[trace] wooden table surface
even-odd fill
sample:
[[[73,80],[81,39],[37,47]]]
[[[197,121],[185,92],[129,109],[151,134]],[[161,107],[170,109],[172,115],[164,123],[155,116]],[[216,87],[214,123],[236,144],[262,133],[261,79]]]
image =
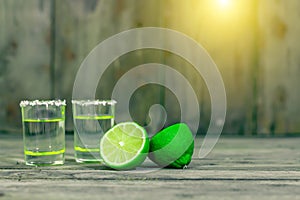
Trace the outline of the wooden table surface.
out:
[[[300,199],[300,138],[221,138],[212,152],[204,159],[198,159],[196,156],[200,145],[196,145],[196,151],[193,160],[188,169],[180,170],[165,169],[157,170],[149,160],[145,164],[143,170],[124,172],[110,170],[97,164],[76,164],[73,156],[72,143],[73,137],[69,134],[66,139],[67,148],[65,165],[48,167],[30,167],[24,165],[22,134],[0,134],[0,199],[95,199],[169,199],[173,200],[180,199],[285,199]]]

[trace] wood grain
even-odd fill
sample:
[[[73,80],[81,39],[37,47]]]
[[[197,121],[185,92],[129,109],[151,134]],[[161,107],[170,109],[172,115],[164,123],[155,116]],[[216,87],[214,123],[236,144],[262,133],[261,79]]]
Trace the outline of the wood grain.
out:
[[[62,166],[46,167],[33,167],[25,166],[23,161],[22,142],[21,134],[15,135],[0,134],[0,150],[5,153],[0,154],[0,199],[19,199],[40,198],[55,199],[59,198],[66,199],[99,198],[116,199],[128,198],[139,199],[151,199],[155,198],[172,199],[181,199],[185,198],[192,199],[238,199],[242,198],[249,199],[300,199],[300,193],[298,189],[300,180],[299,144],[300,138],[221,138],[216,146],[209,156],[204,159],[198,159],[196,154],[200,146],[196,146],[193,160],[188,169],[180,170],[165,169],[157,170],[152,162],[148,161],[143,164],[144,169],[153,170],[147,173],[132,171],[124,172],[111,170],[98,164],[75,164],[72,147],[73,137],[67,136],[66,164]]]
[[[203,0],[189,0],[189,3],[184,3],[180,0],[150,1],[126,0],[67,0],[63,1],[53,0],[0,0],[0,84],[0,129],[8,131],[21,128],[19,101],[23,99],[39,99],[60,98],[68,100],[67,115],[67,129],[72,130],[71,96],[76,73],[82,61],[95,46],[107,38],[122,31],[138,27],[164,27],[179,31],[191,37],[204,47],[216,63],[224,80],[227,96],[228,108],[225,126],[223,131],[225,134],[246,135],[258,134],[263,135],[275,135],[296,134],[300,132],[299,104],[300,94],[296,88],[299,81],[299,53],[298,36],[300,31],[299,22],[299,0],[279,1],[269,0],[262,1],[245,0],[233,3],[225,9],[220,7],[215,1]],[[123,74],[135,66],[148,62],[155,62],[168,65],[177,70],[189,80],[194,89],[199,102],[201,119],[199,133],[205,133],[209,123],[211,111],[210,97],[202,77],[184,60],[167,52],[145,50],[132,52],[115,60],[100,81],[96,96],[98,98],[109,98],[115,84]],[[153,86],[142,88],[133,96],[130,107],[133,118],[144,126],[149,122],[148,110],[151,105],[158,102],[164,106],[168,112],[167,125],[178,121],[180,114],[177,100],[171,92],[161,87]],[[182,88],[182,96],[187,95],[186,88]],[[162,80],[166,77],[162,72],[158,74]],[[191,97],[186,96],[187,105]],[[189,111],[195,109],[191,104]]]
[[[52,85],[50,83],[50,7],[50,1],[28,0],[8,0],[1,0],[0,3],[0,75],[0,104],[1,108],[0,115],[0,129],[5,130],[14,130],[21,127],[21,117],[20,113],[19,102],[24,99],[45,99],[49,98]]]
[[[290,1],[277,1],[277,2],[268,0],[260,3],[260,16],[259,20],[261,32],[260,60],[263,74],[261,80],[262,85],[261,100],[262,108],[261,115],[259,122],[261,128],[260,132],[265,133],[269,133],[279,135],[288,132],[299,132],[299,119],[298,115],[300,107],[297,106],[300,98],[300,92],[296,88],[299,83],[298,75],[300,62],[299,57],[300,48],[297,41],[298,36],[300,32],[300,27],[298,22],[299,16],[298,9],[299,5],[299,1],[294,0]]]

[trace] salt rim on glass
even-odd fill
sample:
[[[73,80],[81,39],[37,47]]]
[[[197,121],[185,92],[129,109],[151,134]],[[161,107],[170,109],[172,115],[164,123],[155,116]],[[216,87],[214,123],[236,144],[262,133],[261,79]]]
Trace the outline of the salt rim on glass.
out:
[[[81,105],[81,106],[96,105],[104,105],[102,106],[109,105],[114,105],[118,102],[114,100],[101,100],[95,99],[97,100],[72,100],[72,104]]]
[[[48,106],[66,106],[66,100],[35,100],[31,101],[27,100],[24,100],[20,102],[20,107],[33,106],[39,106],[43,105]]]

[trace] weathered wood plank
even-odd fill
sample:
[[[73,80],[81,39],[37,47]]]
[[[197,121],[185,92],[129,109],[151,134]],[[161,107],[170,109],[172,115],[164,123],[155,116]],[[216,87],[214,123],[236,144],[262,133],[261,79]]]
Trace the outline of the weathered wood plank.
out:
[[[89,182],[73,181],[28,181],[22,182],[1,180],[0,184],[6,186],[1,188],[2,199],[39,199],[43,198],[52,199],[56,199],[60,198],[65,199],[89,199],[97,197],[102,199],[122,199],[126,198],[135,199],[151,199],[155,198],[171,200],[178,199],[251,199],[255,198],[260,199],[299,199],[299,182],[275,181],[261,181],[257,182],[239,181],[226,181],[222,182],[216,181],[193,182],[187,181],[166,181],[162,182],[136,181],[87,181]]]
[[[134,11],[134,6],[135,0],[123,1],[98,0],[88,1],[78,0],[74,2],[73,0],[69,0],[65,1],[56,1],[56,16],[57,20],[56,27],[56,34],[55,38],[57,47],[56,50],[55,62],[56,74],[55,92],[56,96],[67,99],[70,104],[71,105],[72,91],[75,77],[81,63],[91,50],[102,41],[115,34],[127,29],[134,27],[132,18]],[[96,97],[100,99],[107,99],[111,98],[112,89],[118,75],[121,74],[120,63],[116,61],[108,72],[106,73],[104,78],[100,80]],[[67,129],[72,129],[72,117],[71,106],[67,107]],[[119,71],[116,70],[117,67]]]
[[[0,130],[6,130],[20,128],[21,122],[19,103],[21,99],[46,99],[50,97],[51,86],[50,81],[50,22],[50,1],[30,0],[1,0],[0,3],[0,86],[0,104],[1,108],[0,115]]]
[[[221,138],[212,153],[205,159],[194,158],[189,168],[184,170],[174,170],[168,169],[158,170],[147,173],[140,173],[124,172],[109,170],[95,164],[75,164],[72,145],[72,136],[67,136],[67,161],[64,166],[46,167],[26,167],[23,162],[22,143],[21,135],[7,134],[0,134],[0,152],[6,152],[0,155],[0,199],[31,199],[40,198],[55,199],[59,198],[66,199],[98,198],[113,199],[124,199],[124,197],[132,199],[151,199],[155,198],[168,199],[181,199],[185,198],[194,199],[251,199],[255,198],[262,199],[300,199],[300,193],[298,189],[300,185],[300,164],[299,160],[300,154],[299,138],[249,138],[245,139],[235,138]]]
[[[197,155],[199,148],[198,144],[196,147],[193,161],[190,166],[190,170],[212,170],[216,169],[221,170],[250,170],[250,171],[258,169],[262,171],[283,171],[300,171],[300,164],[299,159],[300,155],[299,138],[275,138],[243,139],[229,138],[227,139],[220,139],[216,147],[206,159],[198,159]],[[23,160],[23,147],[21,134],[15,135],[8,134],[6,135],[0,134],[0,148],[1,152],[6,152],[0,155],[0,169],[31,169],[33,167],[25,166]],[[72,170],[89,169],[98,170],[104,168],[97,164],[85,165],[79,165],[75,163],[73,153],[73,136],[67,135],[66,146],[66,165],[55,167],[43,167],[39,169],[49,170],[53,169]],[[145,167],[156,166],[150,161],[146,163]]]
[[[281,134],[287,133],[298,133],[300,129],[300,120],[299,115],[300,109],[299,105],[300,93],[296,88],[299,84],[299,72],[300,58],[299,60],[300,47],[298,41],[300,31],[299,18],[300,20],[299,10],[300,2],[296,0],[284,1],[276,1],[269,0],[260,2],[260,7],[259,19],[261,32],[260,61],[263,74],[261,80],[262,84],[261,93],[261,117],[259,118],[260,130],[261,133]]]
[[[165,1],[146,1],[128,0],[124,1],[94,0],[56,1],[56,5],[52,11],[56,20],[51,22],[51,4],[55,1],[36,0],[1,0],[0,5],[0,104],[2,108],[0,112],[0,129],[11,129],[20,128],[20,113],[18,104],[21,99],[45,99],[53,97],[70,99],[74,80],[77,70],[81,62],[95,45],[114,34],[131,28],[149,26],[159,26],[178,30],[192,37],[205,47],[217,64],[224,80],[228,99],[228,113],[223,133],[250,134],[254,123],[258,123],[258,133],[263,134],[282,134],[299,132],[299,91],[294,88],[298,85],[299,63],[299,46],[297,42],[300,29],[298,9],[300,2],[296,0],[284,1],[258,1],[258,8],[255,7],[254,1],[246,0],[232,3],[231,7],[221,9],[218,4],[208,1],[192,0],[187,4],[179,0]],[[154,61],[172,66],[188,78],[195,87],[196,94],[200,103],[201,115],[200,132],[205,132],[209,122],[210,112],[210,97],[202,80],[188,64],[183,61],[168,54],[160,54],[153,52],[148,52],[132,54],[119,59],[113,64],[98,88],[97,97],[102,98],[108,98],[115,82],[128,70],[135,64],[139,64],[145,61]],[[172,94],[160,88],[154,91],[142,90],[136,94],[132,102],[132,112],[135,118],[142,123],[147,122],[148,104],[159,100],[169,112],[170,123],[175,122],[179,114]],[[252,72],[256,51],[258,51],[259,64],[258,71],[259,79],[255,80]],[[67,128],[72,130],[71,106],[68,106],[67,119]],[[256,24],[255,19],[259,16],[259,35],[255,35]],[[258,104],[257,119],[252,118],[256,103]],[[55,75],[51,76],[51,63],[55,63]],[[258,94],[253,94],[253,84],[257,84]],[[55,35],[51,35],[51,25],[54,21]],[[139,103],[146,99],[155,99],[144,104]],[[254,44],[257,39],[261,40],[257,48]],[[55,51],[55,56],[51,55],[51,48]],[[181,95],[186,95],[184,87]],[[260,12],[256,15],[256,8]],[[53,90],[55,95],[50,96]],[[55,86],[51,85],[55,80]]]
[[[119,180],[132,180],[163,181],[208,181],[212,180],[221,181],[300,181],[300,171],[268,171],[256,170],[252,171],[242,170],[192,170],[194,169],[186,170],[171,170],[163,169],[163,170],[144,173],[141,170],[140,173],[132,172],[123,172],[100,169],[88,170],[89,169],[81,170],[45,170],[41,169],[29,170],[20,170],[22,169],[14,170],[1,170],[1,179],[8,179],[21,181],[34,180],[78,180],[82,181]]]
[[[164,1],[165,14],[164,19],[165,19],[164,26],[181,32],[186,34],[194,39],[206,49],[219,68],[224,81],[227,97],[228,112],[224,132],[244,135],[251,134],[252,125],[253,95],[252,87],[253,81],[251,72],[255,53],[255,47],[254,45],[255,35],[253,31],[255,24],[252,20],[255,16],[254,8],[254,2],[246,0],[239,2],[233,2],[227,7],[220,6],[217,1],[191,1],[188,5],[183,1]],[[178,62],[173,64],[177,70],[186,76],[193,86],[199,100],[200,104],[201,115],[200,132],[204,132],[207,128],[210,120],[210,96],[204,83],[192,67],[183,62]],[[182,88],[182,96],[186,95],[186,88]],[[192,97],[186,97],[187,102]],[[174,104],[171,100],[168,104]],[[169,60],[175,58],[168,58]]]

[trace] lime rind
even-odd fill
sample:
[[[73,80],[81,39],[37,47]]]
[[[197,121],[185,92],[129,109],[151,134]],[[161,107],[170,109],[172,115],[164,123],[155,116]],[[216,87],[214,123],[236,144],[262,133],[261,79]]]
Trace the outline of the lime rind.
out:
[[[192,159],[192,157],[194,149],[194,141],[185,152],[176,160],[167,166],[165,167],[170,168],[181,168],[181,169],[189,165]]]
[[[152,137],[150,143],[150,147],[149,158],[154,162],[161,167],[182,168],[190,163],[194,149],[194,138],[192,133],[187,125],[183,123],[179,123],[168,127],[164,129]]]
[[[114,168],[121,168],[128,163],[130,163],[134,160],[136,155],[142,153],[142,149],[139,149],[141,150],[135,153],[135,154],[131,152],[126,152],[125,154],[124,150],[122,150],[117,148],[108,156],[103,156],[103,153],[102,156],[103,160],[105,160],[105,163],[109,166],[113,167]],[[123,159],[121,160],[119,155],[123,155],[126,154],[126,159]],[[113,157],[118,158],[114,160],[112,160],[108,158]],[[119,156],[112,156],[113,154],[117,154]]]
[[[149,140],[146,131],[141,127],[137,124],[133,122],[125,122],[119,124],[115,126],[106,133],[103,137],[100,142],[100,154],[105,164],[112,168],[124,170],[133,168],[141,164],[146,158],[148,154],[149,148]]]

